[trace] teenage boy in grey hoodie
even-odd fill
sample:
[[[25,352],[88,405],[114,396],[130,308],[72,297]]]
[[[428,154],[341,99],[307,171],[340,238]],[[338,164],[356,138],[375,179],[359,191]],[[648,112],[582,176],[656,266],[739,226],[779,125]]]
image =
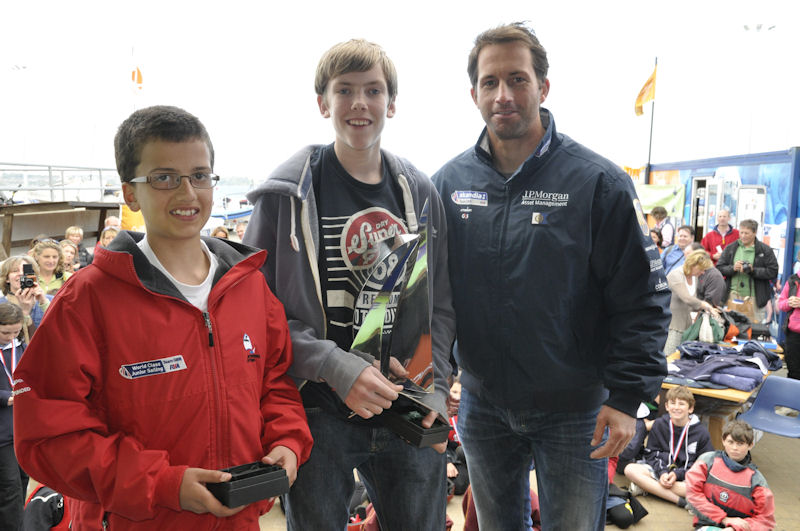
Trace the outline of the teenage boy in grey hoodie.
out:
[[[450,373],[449,355],[455,329],[448,274],[446,228],[442,204],[430,180],[408,162],[380,149],[380,137],[386,119],[394,116],[397,79],[394,65],[379,46],[360,39],[338,44],[324,54],[317,68],[315,87],[321,116],[332,120],[336,136],[334,144],[309,146],[294,155],[247,197],[255,206],[243,242],[269,250],[263,271],[272,290],[285,306],[293,343],[294,363],[289,373],[299,382],[315,445],[288,496],[287,519],[288,530],[342,530],[348,521],[348,502],[354,486],[353,469],[357,470],[375,507],[382,529],[440,529],[445,523],[445,443],[426,448],[414,448],[382,425],[378,416],[396,400],[402,387],[383,377],[369,354],[349,350],[361,319],[372,298],[358,295],[378,261],[378,246],[383,239],[399,234],[419,232],[422,206],[428,202],[428,242],[429,296],[435,389],[426,403],[432,409],[422,422],[429,428],[437,416],[446,417],[447,377]],[[405,369],[394,359],[390,369],[395,376],[405,376]]]

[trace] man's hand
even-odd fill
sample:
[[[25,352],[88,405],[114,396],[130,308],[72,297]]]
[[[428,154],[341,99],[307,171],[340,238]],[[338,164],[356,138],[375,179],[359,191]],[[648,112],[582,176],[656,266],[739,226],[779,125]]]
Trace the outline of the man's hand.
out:
[[[788,297],[787,301],[788,305],[792,308],[796,308],[800,307],[800,297],[794,296],[790,296],[792,297]]]
[[[345,404],[356,414],[367,419],[379,414],[391,406],[391,402],[397,399],[398,393],[402,390],[402,386],[394,384],[387,379],[372,365],[363,370],[351,388],[345,400]]]
[[[436,411],[432,410],[422,419],[421,423],[424,428],[430,428],[434,423],[439,414]],[[442,454],[446,451],[447,447],[447,440],[444,441],[431,446],[438,453]]]
[[[290,487],[296,479],[297,473],[297,457],[293,451],[287,447],[279,445],[271,450],[268,454],[261,459],[262,463],[269,465],[277,465],[285,469],[289,481]]]
[[[743,261],[740,260],[735,262],[733,267],[734,271],[739,272],[743,272]]]
[[[609,435],[605,444],[591,452],[590,457],[596,459],[618,456],[632,438],[635,433],[635,419],[632,417],[620,411],[603,404],[598,414],[596,424],[591,443],[592,446],[599,444],[603,436],[606,426],[609,430]]]
[[[197,468],[187,468],[184,473],[179,492],[180,508],[199,514],[210,513],[218,517],[226,517],[235,515],[245,507],[229,508],[225,506],[210,493],[205,486],[206,483],[218,483],[228,481],[232,478],[230,473],[220,471]]]
[[[458,476],[458,471],[456,467],[453,463],[448,462],[446,466],[446,471],[448,479],[449,478],[454,478]]]

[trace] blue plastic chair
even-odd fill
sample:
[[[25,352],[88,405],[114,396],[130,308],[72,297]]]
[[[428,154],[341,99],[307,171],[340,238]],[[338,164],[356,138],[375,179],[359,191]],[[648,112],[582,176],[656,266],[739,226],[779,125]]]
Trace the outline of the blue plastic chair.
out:
[[[748,422],[753,428],[791,438],[800,438],[800,417],[789,417],[775,413],[775,407],[784,406],[796,410],[800,410],[800,380],[771,375],[765,379],[750,409],[736,417],[739,419]]]

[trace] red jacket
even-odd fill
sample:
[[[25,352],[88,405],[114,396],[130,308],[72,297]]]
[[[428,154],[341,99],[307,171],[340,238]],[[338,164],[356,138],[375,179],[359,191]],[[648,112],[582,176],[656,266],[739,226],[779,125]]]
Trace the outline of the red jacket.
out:
[[[267,500],[253,504],[227,520],[180,510],[179,489],[186,467],[218,469],[259,460],[278,444],[294,450],[300,464],[309,457],[312,441],[297,388],[286,372],[292,361],[290,338],[283,307],[270,292],[259,269],[266,254],[225,240],[203,239],[220,262],[208,300],[208,314],[186,302],[174,286],[154,267],[134,244],[142,235],[122,232],[108,249],[99,249],[92,265],[81,271],[59,291],[15,373],[15,444],[20,465],[38,480],[69,497],[74,529],[100,529],[104,518],[110,529],[259,529],[257,518],[272,506]]]
[[[702,238],[701,244],[708,253],[712,257],[731,243],[739,239],[739,233],[738,229],[729,226],[729,230],[724,236],[720,233],[717,225]],[[712,258],[712,259],[715,265],[718,261]],[[721,249],[720,250],[716,249],[718,245]]]
[[[699,457],[686,476],[687,500],[696,510],[695,525],[721,525],[721,521],[727,516],[743,518],[748,522],[750,531],[769,531],[775,527],[773,494],[761,473],[751,464],[741,465],[734,463],[741,470],[735,471],[728,467],[724,461],[722,451],[707,452]],[[738,531],[739,526],[732,526]]]

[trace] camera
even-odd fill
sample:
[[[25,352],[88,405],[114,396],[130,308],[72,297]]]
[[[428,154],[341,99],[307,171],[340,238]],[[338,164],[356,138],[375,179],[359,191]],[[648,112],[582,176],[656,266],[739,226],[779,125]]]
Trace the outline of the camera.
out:
[[[23,263],[23,274],[20,280],[20,284],[22,289],[31,288],[36,285],[36,275],[33,268],[33,264]]]
[[[753,267],[751,263],[743,260],[742,265],[742,272],[745,273],[751,273],[753,269]]]

